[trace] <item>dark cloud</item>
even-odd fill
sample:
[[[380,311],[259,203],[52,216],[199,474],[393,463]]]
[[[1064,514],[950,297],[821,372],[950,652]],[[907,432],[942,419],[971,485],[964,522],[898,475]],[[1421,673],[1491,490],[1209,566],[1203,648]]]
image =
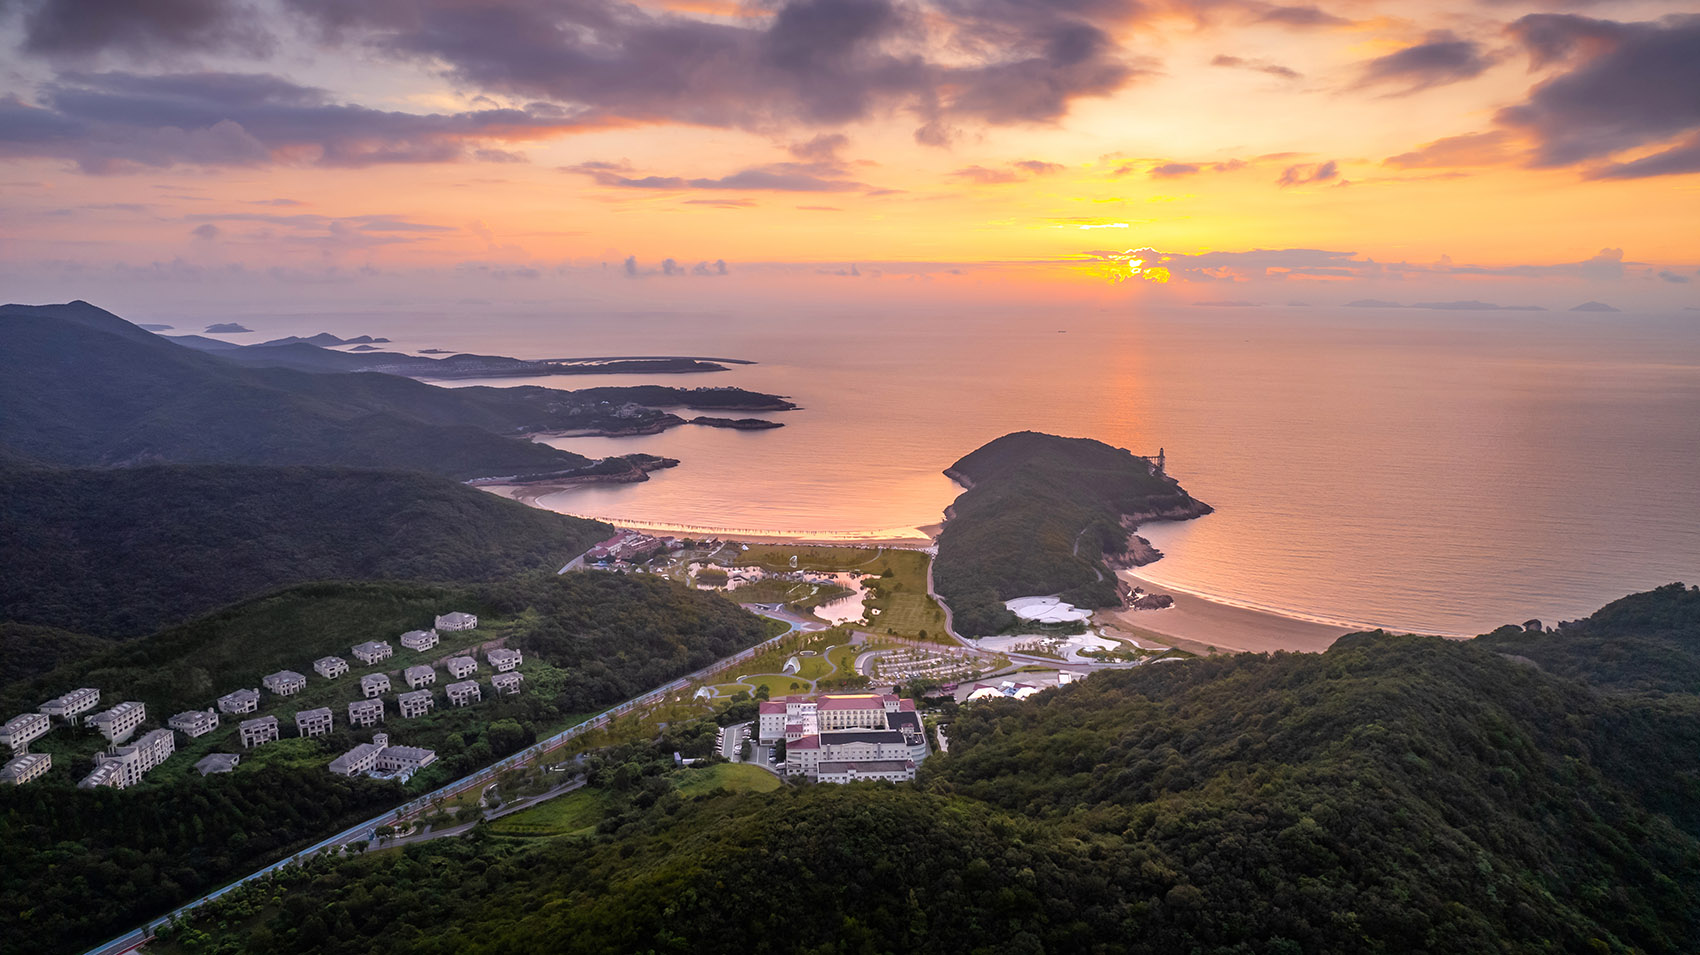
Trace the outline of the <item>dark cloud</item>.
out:
[[[848,138],[842,134],[823,134],[818,135],[807,141],[794,143],[788,147],[788,151],[799,160],[818,163],[837,162],[840,151],[848,146]]]
[[[816,162],[804,163],[778,162],[747,168],[722,177],[638,176],[627,175],[633,170],[626,164],[592,161],[568,167],[562,167],[563,171],[587,175],[600,185],[621,188],[668,190],[725,190],[803,192],[840,192],[863,190],[865,184],[846,178],[844,166],[836,162]]]
[[[1149,171],[1149,175],[1153,178],[1176,178],[1197,174],[1202,169],[1198,164],[1173,162],[1152,167]]]
[[[1266,22],[1301,28],[1345,25],[1353,22],[1313,6],[1273,6],[1264,10],[1257,18],[1261,22]]]
[[[699,198],[683,200],[684,204],[708,206],[722,208],[744,208],[753,207],[757,205],[753,200],[725,198],[703,199]]]
[[[513,109],[423,115],[384,111],[333,103],[325,92],[269,75],[213,73],[146,75],[129,73],[66,73],[42,91],[41,105],[26,104],[15,96],[0,100],[0,157],[68,158],[88,172],[109,173],[182,164],[215,166],[277,163],[353,167],[386,163],[441,162],[465,158],[470,148],[489,141],[535,138],[586,125],[580,118]]]
[[[1658,273],[1658,277],[1666,282],[1678,284],[1687,284],[1692,281],[1688,276],[1667,270],[1662,270]]]
[[[268,56],[276,46],[271,36],[261,27],[259,14],[247,5],[226,0],[25,0],[17,4],[23,11],[23,50],[54,58],[84,58],[108,51],[142,61],[201,51],[234,51],[253,56]]]
[[[1060,164],[1036,160],[1025,160],[1011,163],[1005,168],[990,168],[979,165],[973,165],[955,170],[950,176],[982,184],[1001,184],[1019,182],[1035,176],[1051,175],[1066,168]]]
[[[1287,79],[1298,79],[1302,74],[1286,66],[1262,60],[1250,59],[1224,54],[1218,54],[1212,58],[1211,65],[1218,67],[1238,68],[1256,71]]]
[[[250,333],[254,331],[238,323],[217,323],[209,325],[204,329],[204,334],[235,334]]]
[[[1566,14],[1537,14],[1520,18],[1508,30],[1528,52],[1534,69],[1560,63],[1570,68],[1533,88],[1527,101],[1499,112],[1499,123],[1532,135],[1536,142],[1535,165],[1551,167],[1603,160],[1622,150],[1668,144],[1677,137],[1687,137],[1657,153],[1628,162],[1604,164],[1588,171],[1592,178],[1635,178],[1700,171],[1700,59],[1700,15],[1671,16],[1657,22],[1620,23]]]
[[[207,240],[212,240],[217,238],[221,234],[221,230],[215,225],[211,223],[204,223],[197,226],[191,230],[191,234],[198,239]]]
[[[1146,70],[1110,36],[1110,28],[1145,15],[1137,0],[1073,0],[1067,3],[1037,4],[1005,0],[944,0],[927,4],[889,0],[788,0],[767,17],[710,21],[625,3],[584,0],[376,0],[285,0],[329,42],[359,43],[388,56],[440,66],[463,85],[495,94],[545,99],[624,119],[765,129],[788,122],[835,124],[863,119],[881,111],[908,109],[920,117],[919,140],[939,144],[951,140],[953,122],[1041,123],[1061,118],[1075,98],[1112,94]],[[916,37],[935,33],[949,57],[933,57],[916,44]]]
[[[1388,84],[1403,86],[1395,95],[1404,95],[1433,87],[1470,79],[1479,75],[1494,63],[1494,57],[1476,42],[1462,39],[1446,29],[1430,32],[1424,42],[1369,61],[1363,67],[1358,87]]]
[[[1339,173],[1337,162],[1331,160],[1320,164],[1296,164],[1287,167],[1276,183],[1283,187],[1324,182],[1336,179]]]
[[[1400,168],[1426,168],[1494,165],[1510,159],[1509,138],[1503,129],[1485,132],[1466,134],[1445,138],[1428,143],[1416,150],[1390,157],[1383,163]]]
[[[1014,167],[1036,176],[1053,174],[1063,171],[1066,167],[1062,164],[1038,160],[1023,160],[1012,163]]]
[[[138,323],[138,327],[148,331],[156,332],[173,330],[174,326],[167,324]]]
[[[1542,279],[1556,277],[1575,278],[1593,282],[1610,282],[1624,279],[1628,266],[1645,264],[1625,262],[1622,248],[1607,248],[1580,262],[1491,266],[1456,265],[1445,257],[1434,263],[1383,263],[1346,251],[1307,249],[1224,251],[1188,254],[1146,248],[1123,251],[1097,250],[1085,253],[1090,258],[1114,262],[1139,262],[1141,267],[1166,267],[1176,280],[1195,282],[1242,281],[1263,278],[1278,279],[1295,276],[1318,276],[1360,279],[1453,276],[1486,276]],[[1421,303],[1421,308],[1475,307],[1470,303]],[[1399,303],[1379,302],[1376,307],[1401,307]]]

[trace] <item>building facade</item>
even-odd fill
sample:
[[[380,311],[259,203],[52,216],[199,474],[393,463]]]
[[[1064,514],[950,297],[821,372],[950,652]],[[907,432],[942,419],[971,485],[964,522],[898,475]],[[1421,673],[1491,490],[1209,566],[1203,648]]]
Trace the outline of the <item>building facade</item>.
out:
[[[447,669],[455,679],[463,679],[476,672],[478,668],[476,658],[469,656],[458,656],[450,658],[447,662]]]
[[[510,695],[519,693],[524,679],[523,675],[516,672],[497,674],[492,677],[491,683],[494,691],[501,694]]]
[[[258,708],[261,693],[256,689],[239,689],[217,699],[217,707],[220,712],[229,715],[240,715],[255,712]]]
[[[508,672],[515,669],[523,663],[523,656],[520,651],[506,648],[494,648],[486,651],[486,658],[496,672]]]
[[[349,722],[351,726],[369,727],[383,723],[385,708],[383,699],[365,699],[350,702],[347,709]]]
[[[390,644],[384,641],[367,641],[352,647],[352,653],[357,659],[368,665],[377,663],[392,656],[394,651]]]
[[[416,690],[398,695],[398,703],[401,715],[405,718],[414,718],[425,715],[433,708],[434,704],[433,696],[431,690]]]
[[[240,754],[214,753],[208,755],[197,761],[194,768],[204,777],[210,774],[225,773],[232,772],[240,762]]]
[[[252,748],[280,739],[279,720],[274,716],[269,715],[255,719],[244,721],[239,724],[239,734],[243,747]]]
[[[325,656],[315,661],[313,665],[315,672],[327,679],[332,679],[345,674],[349,671],[349,665],[345,659],[334,656]]]
[[[79,788],[106,786],[122,789],[139,783],[143,775],[160,764],[175,751],[175,735],[170,729],[152,730],[133,744],[115,747],[107,754],[97,756],[95,770],[79,783]]]
[[[377,697],[390,691],[391,685],[390,678],[385,674],[380,673],[364,675],[361,679],[361,687],[363,696],[369,699]]]
[[[410,631],[401,635],[399,641],[404,648],[422,652],[435,647],[439,641],[439,636],[436,629],[422,631]]]
[[[10,759],[0,771],[0,784],[20,785],[34,780],[49,771],[52,761],[51,753],[26,753]]]
[[[478,618],[472,614],[461,612],[452,612],[435,618],[435,629],[442,631],[461,631],[477,629]]]
[[[40,712],[50,717],[63,719],[71,725],[77,725],[80,715],[98,707],[101,692],[96,688],[79,688],[42,704],[39,708]]]
[[[434,669],[426,664],[407,667],[404,671],[404,679],[410,688],[415,689],[435,684],[436,677]]]
[[[301,737],[314,737],[327,735],[332,731],[334,723],[332,710],[328,707],[322,707],[298,712],[294,715],[298,733]]]
[[[215,710],[209,709],[204,711],[193,710],[176,714],[168,720],[167,725],[172,729],[183,733],[190,738],[196,738],[211,732],[220,726],[220,718]]]
[[[262,680],[262,686],[269,691],[279,696],[290,696],[301,692],[306,686],[306,678],[298,672],[286,670],[266,675]]]
[[[52,723],[51,718],[43,713],[35,712],[22,714],[8,720],[0,728],[0,742],[8,746],[15,752],[23,750],[29,742],[46,734],[51,729]]]
[[[845,784],[858,781],[881,780],[895,782],[912,781],[916,774],[916,765],[913,761],[893,760],[858,762],[827,762],[820,764],[816,780],[823,783]]]
[[[480,684],[473,680],[468,680],[449,684],[446,688],[447,697],[451,705],[458,707],[481,701],[481,691]]]
[[[144,703],[133,701],[124,701],[109,709],[88,717],[85,723],[99,730],[111,743],[122,743],[130,737],[145,719],[146,712]]]

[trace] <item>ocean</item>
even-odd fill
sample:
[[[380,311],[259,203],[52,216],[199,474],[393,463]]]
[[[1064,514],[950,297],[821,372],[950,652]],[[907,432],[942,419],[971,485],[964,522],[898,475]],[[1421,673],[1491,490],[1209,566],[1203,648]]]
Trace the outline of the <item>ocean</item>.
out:
[[[1158,582],[1233,603],[1346,624],[1464,635],[1527,619],[1574,619],[1625,593],[1700,574],[1700,314],[1658,315],[1195,307],[1150,311],[931,310],[876,314],[818,305],[794,315],[707,312],[292,315],[277,331],[387,334],[399,348],[440,348],[527,357],[705,354],[757,361],[712,375],[567,377],[448,383],[577,387],[622,384],[730,385],[790,396],[802,409],[773,416],[787,427],[752,433],[686,426],[653,437],[556,439],[549,442],[591,456],[643,451],[682,459],[642,484],[574,489],[542,500],[552,510],[619,521],[759,531],[881,537],[936,522],[959,489],[940,473],[959,457],[1000,434],[1027,429],[1094,438],[1147,455],[1166,449],[1170,473],[1217,513],[1195,521],[1141,529],[1168,556],[1139,573]]]

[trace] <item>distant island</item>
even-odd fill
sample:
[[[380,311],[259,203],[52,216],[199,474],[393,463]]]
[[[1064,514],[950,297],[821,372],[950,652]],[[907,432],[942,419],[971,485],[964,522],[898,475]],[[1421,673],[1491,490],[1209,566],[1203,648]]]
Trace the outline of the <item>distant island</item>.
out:
[[[683,374],[725,371],[729,364],[751,364],[739,359],[657,356],[530,359],[461,353],[442,358],[426,357],[447,353],[440,349],[423,350],[417,355],[371,350],[371,346],[389,341],[364,335],[345,340],[327,332],[305,338],[292,336],[252,345],[242,345],[197,335],[167,336],[174,342],[244,364],[311,371],[374,372],[418,378],[448,380],[468,378],[627,374]],[[345,352],[335,348],[352,345],[361,347]]]
[[[736,419],[719,417],[700,416],[689,420],[690,424],[712,427],[739,430],[763,430],[783,427],[783,423],[756,418],[740,418]]]
[[[936,589],[954,611],[956,629],[963,634],[994,634],[1014,624],[1017,618],[1002,603],[1016,597],[1055,594],[1080,607],[1122,606],[1132,594],[1115,576],[1114,568],[1142,565],[1162,556],[1134,532],[1140,523],[1153,520],[1185,520],[1212,513],[1212,507],[1193,498],[1166,472],[1163,454],[1148,459],[1091,439],[1068,438],[1034,432],[1020,432],[1000,437],[954,463],[945,474],[966,488],[946,512],[935,570]]]

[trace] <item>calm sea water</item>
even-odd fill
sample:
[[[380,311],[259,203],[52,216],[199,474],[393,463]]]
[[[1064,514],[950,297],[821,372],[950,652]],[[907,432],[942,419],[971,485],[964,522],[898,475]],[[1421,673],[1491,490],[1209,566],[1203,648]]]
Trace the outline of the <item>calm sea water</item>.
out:
[[[1169,555],[1141,572],[1163,583],[1254,606],[1345,622],[1447,633],[1477,633],[1506,622],[1578,617],[1627,592],[1679,579],[1700,583],[1700,315],[1412,314],[1296,309],[1189,309],[1155,313],[867,314],[848,308],[800,317],[681,314],[315,316],[298,330],[385,333],[401,347],[435,347],[537,357],[637,354],[723,355],[759,361],[722,374],[677,377],[677,385],[734,385],[791,396],[803,409],[778,416],[788,427],[763,433],[684,427],[657,436],[551,442],[591,456],[642,451],[683,459],[645,484],[576,490],[545,499],[557,511],[629,521],[777,531],[880,533],[934,523],[959,489],[939,473],[955,459],[1000,434],[1023,428],[1092,437],[1145,454],[1166,447],[1171,473],[1218,512],[1192,523],[1148,526],[1143,532]],[[523,381],[568,388],[656,380],[578,377]]]

